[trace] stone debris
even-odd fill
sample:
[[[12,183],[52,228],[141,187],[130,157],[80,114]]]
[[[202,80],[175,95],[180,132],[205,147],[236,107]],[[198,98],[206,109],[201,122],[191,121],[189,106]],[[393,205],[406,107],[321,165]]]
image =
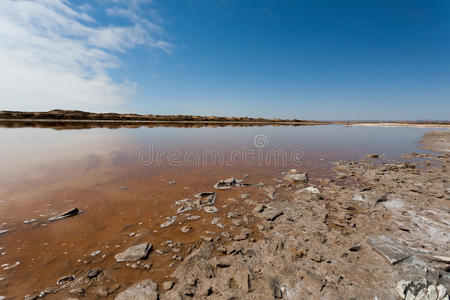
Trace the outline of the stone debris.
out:
[[[173,288],[173,287],[175,283],[172,281],[165,281],[167,282],[163,282],[162,285],[164,290],[167,291]]]
[[[66,218],[80,214],[81,212],[82,211],[77,208],[73,208],[57,216],[52,217],[47,220],[52,221],[54,221]]]
[[[218,209],[216,207],[212,206],[206,206],[208,207],[204,207],[204,211],[208,213],[214,213],[218,212]]]
[[[213,192],[202,192],[195,195],[194,196],[194,197],[199,199],[201,205],[210,205],[214,204],[216,198],[216,194]]]
[[[283,212],[282,211],[275,208],[269,207],[259,213],[261,217],[269,221],[273,221],[277,218],[283,214]]]
[[[65,276],[59,279],[58,279],[57,283],[58,285],[62,285],[68,282],[75,280],[75,276],[73,275],[67,275],[69,276]]]
[[[147,279],[133,285],[127,289],[120,293],[115,297],[115,300],[159,300],[158,286],[152,279]]]
[[[446,288],[441,284],[438,285],[432,284],[427,285],[419,281],[417,282],[402,280],[397,283],[396,290],[397,294],[401,299],[412,300],[448,300],[449,296]]]
[[[86,277],[90,279],[95,278],[102,272],[102,270],[98,268],[95,268],[90,270],[86,273]]]
[[[408,250],[401,246],[395,243],[389,239],[383,236],[378,236],[380,237],[369,238],[367,241],[370,246],[377,252],[385,258],[390,264],[394,265],[403,261],[408,258],[412,255]]]
[[[187,226],[183,226],[181,229],[181,232],[186,233],[190,231],[191,231],[191,227],[186,225]]]
[[[254,187],[245,190],[243,194],[251,193],[251,199],[219,202],[222,212],[214,215],[191,216],[187,211],[196,210],[217,213],[217,207],[211,206],[216,199],[216,193],[206,192],[176,202],[177,213],[186,213],[180,217],[181,232],[188,233],[192,228],[181,222],[200,219],[194,242],[185,244],[175,241],[164,241],[158,250],[165,267],[172,272],[162,285],[160,296],[155,282],[145,280],[122,290],[113,290],[105,280],[109,272],[98,273],[93,281],[88,275],[58,287],[79,298],[112,297],[118,292],[117,299],[358,299],[449,300],[447,289],[450,284],[450,258],[448,254],[448,216],[450,195],[448,189],[450,154],[420,154],[432,162],[390,163],[366,160],[335,162],[336,178],[324,180],[313,178],[314,186],[308,186],[306,174],[294,169],[283,174],[287,183],[276,180],[274,186]],[[126,266],[140,270],[144,276],[152,265],[140,261],[149,254],[139,251]],[[221,180],[220,188],[252,186],[231,180]],[[227,230],[211,229],[210,224],[224,227],[226,222]],[[71,293],[79,288],[85,289],[83,294]],[[78,280],[88,282],[93,285],[78,285]],[[302,180],[287,179],[286,176],[302,177]],[[124,255],[132,247],[116,255]]]
[[[27,220],[26,220],[22,223],[26,224],[30,224],[33,223],[37,221],[37,219],[29,219]]]
[[[238,183],[238,181],[234,178],[230,178],[222,180],[221,180],[214,185],[214,187],[215,189],[224,190],[230,189]]]
[[[126,262],[124,261],[133,262],[138,261],[138,260],[147,258],[147,257],[152,249],[152,244],[148,243],[142,243],[137,245],[130,247],[123,252],[120,253],[115,255],[115,260],[118,262]]]
[[[161,228],[165,228],[171,225],[175,222],[177,217],[175,216],[169,216],[171,217],[167,217],[167,221],[161,224],[160,226]]]
[[[309,181],[307,174],[308,173],[302,173],[300,174],[288,174],[283,177],[284,180],[296,183],[305,183]]]

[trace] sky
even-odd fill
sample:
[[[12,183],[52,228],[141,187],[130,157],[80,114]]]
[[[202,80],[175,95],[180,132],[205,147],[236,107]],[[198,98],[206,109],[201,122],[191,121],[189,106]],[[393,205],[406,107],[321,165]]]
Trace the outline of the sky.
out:
[[[291,0],[254,1],[228,0],[101,0],[92,1],[70,0],[0,0],[0,110],[46,111],[53,109],[74,109],[98,112],[130,112],[144,114],[180,114],[333,120],[450,120],[450,2],[446,0],[423,1],[415,0],[340,0],[295,1]]]

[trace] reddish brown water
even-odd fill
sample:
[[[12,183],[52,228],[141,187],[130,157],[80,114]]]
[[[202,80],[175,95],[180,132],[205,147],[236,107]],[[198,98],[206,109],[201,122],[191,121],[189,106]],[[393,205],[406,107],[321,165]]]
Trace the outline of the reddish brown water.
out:
[[[174,254],[185,256],[187,249],[198,241],[201,235],[219,236],[222,231],[237,231],[226,217],[226,213],[235,208],[243,210],[246,204],[240,200],[241,193],[249,193],[254,200],[260,199],[265,196],[258,187],[240,188],[218,192],[215,205],[220,211],[216,214],[208,214],[203,211],[190,212],[203,218],[192,222],[179,215],[177,222],[167,228],[160,228],[166,217],[176,215],[175,201],[190,197],[199,192],[214,190],[213,186],[218,180],[231,177],[242,178],[247,174],[246,182],[272,184],[282,171],[293,168],[308,172],[311,179],[333,176],[329,162],[344,159],[362,159],[366,153],[386,154],[386,159],[410,151],[419,151],[414,143],[419,140],[424,130],[415,128],[345,128],[337,126],[269,127],[184,128],[164,128],[60,130],[28,128],[0,129],[2,145],[0,152],[0,223],[6,232],[0,235],[0,265],[21,263],[10,269],[0,267],[0,296],[21,297],[55,284],[58,278],[71,274],[81,276],[94,267],[100,267],[120,282],[134,282],[144,278],[153,278],[160,283],[177,265],[170,266]],[[149,270],[136,270],[114,260],[114,255],[130,246],[143,242],[151,242],[155,249],[164,249],[163,242],[169,240],[184,244],[180,252],[161,255],[153,251],[148,260],[154,266]],[[49,223],[47,219],[76,206],[83,211],[80,215]],[[214,217],[220,217],[225,229],[210,224]],[[193,230],[186,234],[180,231],[181,227],[188,224]],[[100,249],[102,253],[94,257],[89,254]],[[34,223],[24,224],[23,220],[38,219]]]

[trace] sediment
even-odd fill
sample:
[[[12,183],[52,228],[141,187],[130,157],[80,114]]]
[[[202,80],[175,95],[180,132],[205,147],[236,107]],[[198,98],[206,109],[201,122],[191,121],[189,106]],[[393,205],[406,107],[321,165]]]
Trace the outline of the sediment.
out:
[[[82,298],[106,297],[120,299],[446,299],[450,288],[450,186],[450,156],[449,149],[450,131],[425,133],[421,142],[424,148],[435,151],[421,154],[411,153],[395,161],[385,161],[372,155],[359,161],[341,161],[335,163],[336,178],[332,179],[315,179],[313,185],[300,170],[291,170],[279,175],[275,185],[258,187],[265,195],[259,198],[245,192],[245,181],[224,179],[231,189],[243,188],[243,196],[237,200],[245,203],[246,210],[227,211],[227,218],[235,220],[236,234],[221,228],[221,234],[206,233],[186,257],[173,256],[173,269],[164,282],[155,282],[152,278],[151,266],[145,265],[146,252],[133,257],[144,257],[128,264],[142,273],[142,281],[135,283],[118,282],[105,271],[76,278],[58,286],[48,288],[43,296]],[[225,201],[210,193],[177,203],[173,212],[168,212],[168,222],[176,215],[194,217],[196,209],[219,207],[222,211]],[[300,173],[305,180],[292,182],[289,178]],[[169,248],[175,249],[179,246],[176,241],[170,241]],[[39,292],[34,292],[28,298],[38,297]],[[218,227],[221,220],[215,220]],[[153,251],[149,256],[158,254]]]

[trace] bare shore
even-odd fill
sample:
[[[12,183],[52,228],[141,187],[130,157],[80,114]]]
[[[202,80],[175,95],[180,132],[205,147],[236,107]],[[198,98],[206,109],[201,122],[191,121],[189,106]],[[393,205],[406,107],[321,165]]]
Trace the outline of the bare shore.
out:
[[[76,128],[86,128],[105,127],[110,128],[147,126],[145,127],[166,126],[190,127],[215,126],[255,126],[278,125],[300,126],[303,125],[328,125],[332,124],[350,127],[355,126],[401,127],[442,128],[450,128],[450,121],[388,121],[322,121],[291,119],[274,119],[242,117],[195,116],[191,115],[149,115],[129,114],[107,113],[93,113],[80,111],[58,110],[53,110],[45,112],[0,111],[0,127],[24,127],[61,128],[65,127]]]

